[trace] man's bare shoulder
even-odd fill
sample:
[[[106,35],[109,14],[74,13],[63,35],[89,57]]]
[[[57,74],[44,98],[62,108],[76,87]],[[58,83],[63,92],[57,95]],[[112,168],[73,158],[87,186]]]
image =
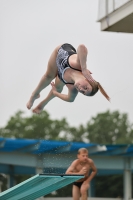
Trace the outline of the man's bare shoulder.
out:
[[[93,164],[94,163],[92,159],[88,158],[88,162],[89,164]]]
[[[79,161],[78,160],[79,159],[74,160],[72,163],[73,165],[77,165]]]

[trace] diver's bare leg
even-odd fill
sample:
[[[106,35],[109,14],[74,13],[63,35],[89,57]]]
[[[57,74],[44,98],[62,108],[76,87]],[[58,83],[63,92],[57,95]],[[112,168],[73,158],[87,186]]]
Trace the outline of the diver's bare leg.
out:
[[[30,109],[32,106],[35,100],[40,97],[40,92],[50,84],[53,79],[57,76],[57,72],[56,59],[57,53],[60,46],[58,46],[53,52],[50,57],[50,59],[49,59],[46,73],[43,75],[39,83],[35,89],[32,93],[32,94],[27,104],[27,108]]]
[[[47,104],[47,103],[55,97],[53,94],[52,90],[51,90],[46,98],[37,105],[32,111],[35,113],[39,114]],[[55,86],[57,90],[57,91],[61,93],[63,89],[64,83],[63,84],[57,76],[55,82]]]

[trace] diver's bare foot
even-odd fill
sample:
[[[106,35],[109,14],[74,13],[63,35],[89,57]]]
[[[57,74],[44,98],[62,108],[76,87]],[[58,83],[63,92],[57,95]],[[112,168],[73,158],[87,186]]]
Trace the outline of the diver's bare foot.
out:
[[[40,114],[43,109],[43,108],[39,103],[39,105],[35,107],[32,111],[33,113]]]
[[[32,106],[35,100],[40,97],[40,94],[36,95],[32,95],[29,100],[27,104],[26,105],[26,106],[29,110]]]

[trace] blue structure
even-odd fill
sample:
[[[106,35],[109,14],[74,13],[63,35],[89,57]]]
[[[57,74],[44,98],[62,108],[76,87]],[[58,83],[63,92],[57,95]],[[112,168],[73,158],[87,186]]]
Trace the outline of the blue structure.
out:
[[[56,141],[41,140],[23,139],[16,139],[0,138],[0,173],[8,174],[9,177],[10,187],[14,186],[13,179],[14,174],[24,174],[33,175],[43,173],[52,173],[61,174],[65,172],[67,167],[69,166],[74,159],[76,159],[78,148],[84,147],[88,149],[89,153],[89,157],[93,159],[96,166],[98,170],[98,175],[123,174],[124,180],[124,197],[127,198],[131,197],[132,190],[131,175],[133,171],[133,145],[102,145],[89,143],[85,143]],[[90,195],[92,190],[90,188]]]

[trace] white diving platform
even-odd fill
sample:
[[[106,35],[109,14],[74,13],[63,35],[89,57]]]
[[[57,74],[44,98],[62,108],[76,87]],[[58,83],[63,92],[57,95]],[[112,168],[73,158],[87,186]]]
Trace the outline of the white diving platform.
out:
[[[69,175],[63,174],[59,175],[55,174],[38,174],[36,175],[9,189],[1,193],[0,194],[0,200],[34,200],[38,198],[46,195],[61,188],[78,180],[84,177],[83,175]]]

